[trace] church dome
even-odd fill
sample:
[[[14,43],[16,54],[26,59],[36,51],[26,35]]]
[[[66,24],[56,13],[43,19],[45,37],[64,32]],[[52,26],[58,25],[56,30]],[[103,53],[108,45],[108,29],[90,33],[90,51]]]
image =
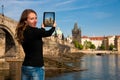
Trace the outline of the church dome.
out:
[[[62,32],[59,27],[58,27],[56,31],[57,34],[62,35]]]

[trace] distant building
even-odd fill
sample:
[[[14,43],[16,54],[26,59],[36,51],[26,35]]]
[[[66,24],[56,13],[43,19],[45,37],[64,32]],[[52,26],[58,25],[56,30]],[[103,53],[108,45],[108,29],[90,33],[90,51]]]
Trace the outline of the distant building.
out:
[[[57,35],[55,36],[59,39],[63,39],[64,37],[63,33],[59,27],[58,27],[55,34]]]
[[[108,50],[109,46],[108,43],[109,45],[108,40],[109,42],[108,37],[103,36],[105,37],[104,38],[102,42],[103,46],[104,44],[105,50]]]
[[[120,36],[108,36],[100,37],[98,36],[94,37],[82,36],[81,38],[81,42],[83,46],[85,41],[89,41],[93,43],[91,44],[94,44],[96,47],[96,49],[100,48],[98,47],[102,45],[100,44],[103,44],[105,48],[105,50],[109,50],[109,47],[111,44],[115,46],[116,49],[120,51]]]
[[[104,39],[104,37],[97,36],[95,37],[90,37],[90,40],[92,43],[93,44],[96,46],[96,49],[100,48],[98,47],[101,46],[102,42]]]
[[[108,40],[108,45],[113,44],[114,46],[115,42],[115,36],[107,36]]]
[[[108,50],[109,50],[109,46],[112,44],[113,45],[115,45],[115,36],[107,36],[106,38],[105,36],[104,42],[106,39],[106,44],[103,45],[105,45],[105,49]]]
[[[81,36],[81,30],[82,29],[78,28],[78,24],[76,23],[75,22],[74,27],[72,30],[72,42],[75,41],[77,41],[83,45],[84,45],[85,40],[86,41],[89,41],[93,44],[95,45],[96,49],[100,49],[99,48],[102,44],[105,48],[105,50],[109,50],[110,45],[112,44],[115,48],[114,49],[119,51],[120,53],[120,36],[119,35],[115,36],[117,35],[113,36],[102,36],[104,37],[97,36],[91,37],[85,36]]]
[[[85,41],[90,41],[90,38],[87,36],[82,36],[81,39],[81,44],[83,45]]]
[[[81,42],[83,46],[85,41],[89,41],[93,43],[91,44],[94,44],[96,46],[96,50],[100,45],[101,47],[102,42],[104,38],[105,37],[94,37],[83,36],[82,35]]]
[[[115,47],[120,53],[120,36],[115,36]]]
[[[78,24],[76,23],[75,22],[74,27],[72,31],[72,41],[79,41],[77,42],[81,43],[81,30],[82,29],[78,28]]]

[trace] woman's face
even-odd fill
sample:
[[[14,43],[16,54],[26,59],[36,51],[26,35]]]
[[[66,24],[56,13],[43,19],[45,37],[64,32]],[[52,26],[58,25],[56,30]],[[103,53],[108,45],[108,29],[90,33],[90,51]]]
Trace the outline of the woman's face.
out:
[[[34,13],[32,12],[28,14],[28,17],[26,22],[29,26],[34,27],[36,27],[37,21],[37,15]]]

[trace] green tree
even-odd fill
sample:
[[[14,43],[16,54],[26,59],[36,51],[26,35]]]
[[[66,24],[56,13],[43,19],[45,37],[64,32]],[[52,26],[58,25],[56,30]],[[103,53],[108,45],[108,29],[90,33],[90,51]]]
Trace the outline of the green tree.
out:
[[[81,50],[83,49],[82,43],[81,45],[78,41],[74,41],[73,44],[74,42],[75,47]]]
[[[95,49],[96,48],[94,44],[91,44],[90,47],[90,49]]]
[[[85,39],[84,44],[85,49],[88,49],[89,47],[87,39],[86,41]]]
[[[83,45],[81,44],[80,43],[78,49],[82,50],[83,49]]]
[[[77,41],[75,41],[73,42],[76,48],[80,47],[79,46],[79,42]]]
[[[85,49],[90,49],[88,48],[92,49],[90,48],[95,49],[95,45],[93,44],[92,43],[92,42],[86,40],[85,42],[84,40],[84,45]]]
[[[105,50],[105,47],[102,43],[101,46],[98,48],[101,50]]]
[[[112,44],[109,45],[109,50],[113,50],[114,49],[114,45]]]

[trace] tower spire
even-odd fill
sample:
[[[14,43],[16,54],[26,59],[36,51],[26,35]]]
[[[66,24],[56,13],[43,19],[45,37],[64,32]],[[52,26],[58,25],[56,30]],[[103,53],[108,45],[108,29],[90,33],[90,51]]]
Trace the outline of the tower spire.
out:
[[[4,21],[4,5],[2,5],[2,18],[3,16],[2,20],[2,24]]]
[[[4,16],[4,5],[2,5],[2,16]]]

